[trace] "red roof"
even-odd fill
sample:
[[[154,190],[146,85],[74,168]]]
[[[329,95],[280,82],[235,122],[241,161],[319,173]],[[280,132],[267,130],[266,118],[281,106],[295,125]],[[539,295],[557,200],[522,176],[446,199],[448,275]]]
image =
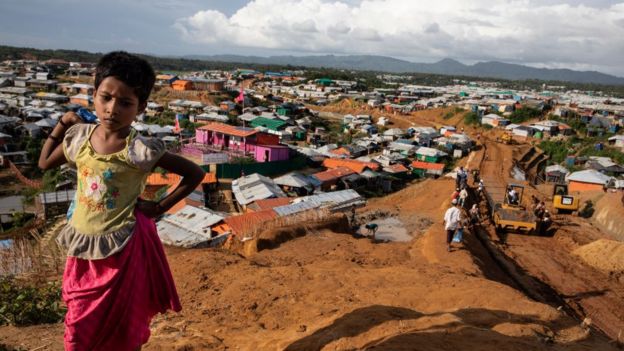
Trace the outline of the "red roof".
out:
[[[273,198],[258,200],[247,206],[247,208],[256,212],[290,204],[292,198],[284,197],[279,197],[277,198]]]
[[[348,168],[357,173],[362,173],[367,167],[373,170],[377,170],[381,167],[379,164],[372,162],[364,162],[355,160],[347,159],[342,159],[328,158],[323,161],[323,166],[327,168],[331,168],[344,167]]]
[[[408,168],[401,164],[397,164],[399,163],[391,165],[385,168],[388,169],[392,172],[395,173],[409,172],[408,171],[410,170]]]
[[[339,168],[331,169],[313,174],[313,176],[317,178],[319,181],[324,182],[350,175],[355,173],[354,171],[348,168],[344,167],[337,167]]]
[[[254,129],[242,127],[233,126],[221,123],[211,122],[196,129],[198,129],[211,131],[225,134],[240,137],[249,137],[259,132]]]
[[[240,215],[227,217],[223,221],[232,228],[232,233],[237,235],[244,236],[260,226],[265,222],[273,219],[277,217],[277,213],[271,209],[255,212],[251,212]]]
[[[414,168],[418,169],[437,170],[443,170],[445,165],[441,163],[432,163],[420,161],[413,161],[411,165]]]

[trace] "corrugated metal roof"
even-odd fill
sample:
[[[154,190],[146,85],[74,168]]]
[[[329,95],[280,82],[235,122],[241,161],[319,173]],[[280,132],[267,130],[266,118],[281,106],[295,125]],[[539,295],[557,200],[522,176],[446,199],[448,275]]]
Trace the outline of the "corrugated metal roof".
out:
[[[9,196],[7,197],[0,198],[0,213],[6,214],[10,214],[14,212],[24,212],[24,196]]]
[[[269,209],[256,212],[251,212],[236,216],[231,216],[224,219],[225,223],[230,226],[232,232],[238,235],[243,235],[247,234],[256,228],[262,223],[277,217],[276,212],[272,209]]]
[[[560,165],[554,164],[556,165],[547,166],[545,169],[545,173],[558,172],[565,173],[563,174],[568,174],[569,172],[570,171],[566,168]]]
[[[278,119],[270,119],[263,117],[259,117],[252,120],[250,124],[254,127],[257,127],[261,126],[275,131],[287,124],[283,121]]]
[[[439,150],[431,148],[425,147],[419,147],[416,152],[418,154],[434,157],[436,156],[440,157],[447,156],[448,154]]]
[[[272,179],[256,173],[236,179],[232,181],[232,191],[238,203],[242,205],[246,205],[257,200],[275,197],[286,197],[286,195],[275,183]]]
[[[611,180],[611,177],[608,176],[595,170],[585,170],[572,173],[567,177],[567,181],[575,181],[588,183],[599,184],[605,184]]]
[[[258,212],[263,210],[272,209],[279,206],[283,206],[289,204],[292,200],[292,198],[283,198],[272,198],[268,199],[258,200],[248,206],[248,209]]]
[[[175,214],[167,216],[160,220],[157,224],[158,234],[164,244],[185,247],[194,247],[211,240],[211,226],[223,221],[224,217],[210,211],[187,205]]]
[[[49,203],[68,202],[73,200],[75,196],[76,190],[67,190],[65,191],[49,192],[38,194],[39,202],[48,204]]]
[[[274,182],[279,185],[295,187],[300,187],[313,186],[311,179],[307,176],[304,175],[297,172],[292,172],[274,179]]]
[[[298,198],[294,200],[292,204],[283,206],[280,206],[273,209],[279,216],[285,216],[317,208],[329,208],[335,211],[347,208],[351,208],[353,206],[359,207],[365,204],[366,200],[353,189],[347,189],[347,190],[325,193]]]

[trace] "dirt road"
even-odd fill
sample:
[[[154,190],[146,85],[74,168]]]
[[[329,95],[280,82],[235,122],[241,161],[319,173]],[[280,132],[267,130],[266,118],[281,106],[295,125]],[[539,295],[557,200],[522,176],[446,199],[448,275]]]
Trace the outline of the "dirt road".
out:
[[[553,289],[548,291],[540,291],[539,286],[527,286],[528,293],[545,302],[565,304],[580,320],[589,316],[594,326],[612,338],[617,339],[624,331],[624,281],[621,276],[608,274],[588,266],[571,252],[583,245],[608,236],[590,224],[588,220],[565,215],[555,217],[554,234],[542,237],[533,235],[509,234],[504,246],[491,227],[484,231],[487,236],[504,255],[528,275]],[[487,140],[486,144],[488,157],[481,165],[481,175],[487,179],[486,187],[504,187],[508,180],[512,165],[512,147]],[[544,198],[546,194],[541,194],[528,185],[525,191],[525,200],[532,195]]]

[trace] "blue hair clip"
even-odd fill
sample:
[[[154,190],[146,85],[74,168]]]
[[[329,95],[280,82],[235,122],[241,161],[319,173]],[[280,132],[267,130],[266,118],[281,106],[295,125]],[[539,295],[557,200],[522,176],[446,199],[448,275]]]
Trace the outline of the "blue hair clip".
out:
[[[97,118],[95,114],[84,108],[79,108],[76,112],[76,113],[84,122],[89,123],[93,123],[95,122]]]

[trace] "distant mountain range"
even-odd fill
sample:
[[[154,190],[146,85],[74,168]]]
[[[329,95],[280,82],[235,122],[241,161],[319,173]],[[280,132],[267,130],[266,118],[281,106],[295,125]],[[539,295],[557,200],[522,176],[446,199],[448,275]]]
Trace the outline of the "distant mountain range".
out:
[[[568,69],[554,69],[536,68],[515,64],[510,64],[496,61],[480,62],[473,65],[467,65],[452,59],[446,59],[433,63],[416,63],[384,56],[364,55],[356,55],[340,56],[332,55],[310,56],[272,56],[268,57],[229,55],[215,55],[211,56],[191,55],[183,58],[199,60],[256,64],[288,65],[314,67],[322,67],[344,69],[379,71],[397,73],[423,73],[464,76],[496,78],[514,80],[529,80],[560,81],[614,85],[624,85],[624,78],[593,71],[576,71]]]

